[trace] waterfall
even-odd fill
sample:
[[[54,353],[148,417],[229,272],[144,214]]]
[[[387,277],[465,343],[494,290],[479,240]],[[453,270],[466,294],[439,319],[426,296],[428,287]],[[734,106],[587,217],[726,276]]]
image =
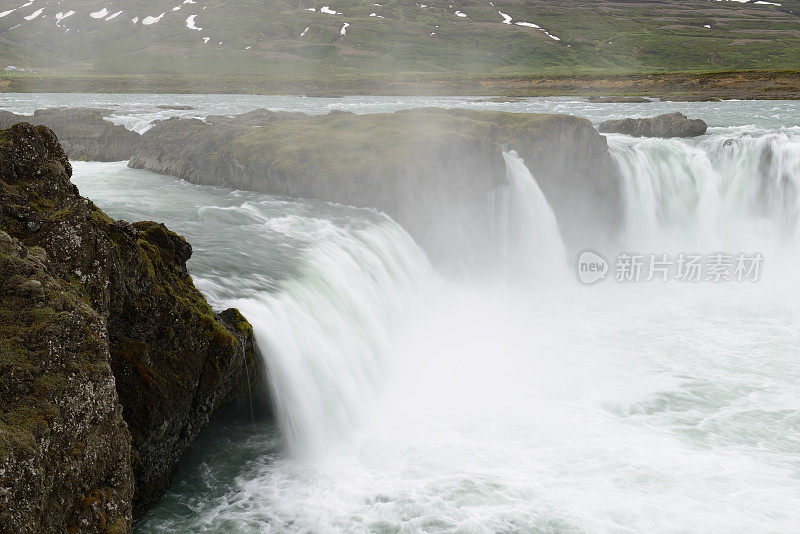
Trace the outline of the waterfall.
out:
[[[392,335],[394,328],[404,315],[415,291],[420,289],[432,271],[424,254],[405,231],[388,219],[382,223],[355,230],[338,227],[329,229],[330,236],[304,251],[304,265],[299,276],[282,283],[277,292],[264,292],[234,302],[253,324],[257,342],[265,359],[272,396],[279,422],[292,455],[307,457],[323,450],[356,427],[374,401],[390,364],[385,358],[393,342]]]
[[[290,450],[296,456],[307,457],[326,449],[359,426],[379,395],[392,363],[390,359],[399,322],[408,315],[415,298],[435,277],[426,257],[409,235],[388,218],[379,223],[353,229],[335,225],[325,228],[328,235],[303,252],[303,265],[298,275],[281,283],[275,292],[261,291],[249,297],[230,301],[250,319],[265,360],[276,413]],[[504,153],[508,171],[508,185],[497,197],[502,211],[496,214],[501,225],[503,255],[510,265],[536,277],[551,277],[564,271],[565,254],[554,214],[531,173],[515,152]]]
[[[754,137],[744,136],[736,138],[714,136],[699,142],[674,139],[633,139],[622,136],[609,136],[609,144],[621,172],[626,208],[625,243],[632,247],[657,246],[665,250],[690,247],[704,248],[753,246],[762,242],[765,235],[794,237],[798,229],[800,173],[800,137],[778,133]]]
[[[520,274],[537,278],[551,278],[563,274],[566,257],[565,249],[554,213],[534,177],[518,154],[514,150],[502,153],[506,164],[508,185],[502,186],[492,191],[489,200],[492,213],[491,219],[493,224],[492,233],[495,246],[495,255],[502,268],[511,270],[515,274]]]

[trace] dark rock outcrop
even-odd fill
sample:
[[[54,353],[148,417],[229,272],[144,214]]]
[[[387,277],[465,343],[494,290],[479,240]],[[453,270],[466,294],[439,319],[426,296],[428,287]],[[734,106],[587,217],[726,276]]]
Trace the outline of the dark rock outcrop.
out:
[[[87,503],[101,511],[91,517],[110,518],[109,510],[120,510],[122,532],[129,527],[131,500],[122,481],[132,475],[135,482],[134,515],[144,510],[166,489],[170,476],[182,454],[221,404],[248,390],[259,375],[250,325],[234,309],[216,315],[194,286],[186,268],[192,246],[162,225],[154,222],[129,223],[110,219],[88,199],[82,198],[70,180],[71,167],[54,134],[46,127],[18,124],[0,134],[0,228],[19,242],[21,257],[36,255],[48,276],[14,283],[29,290],[31,296],[15,301],[18,310],[63,309],[30,336],[3,345],[2,361],[11,371],[0,374],[0,392],[13,387],[21,373],[30,375],[33,393],[0,400],[0,420],[41,409],[35,401],[37,368],[27,369],[25,359],[53,369],[53,383],[89,382],[82,390],[92,409],[117,425],[131,451],[125,462],[114,464],[112,452],[102,456],[119,478],[115,491],[82,489]],[[44,474],[39,493],[29,488],[30,499],[7,503],[0,511],[20,524],[48,513],[61,514],[59,510],[45,511],[40,505],[56,501],[44,491],[68,492],[71,486],[59,482],[60,473],[74,473],[76,480],[114,481],[92,470],[106,466],[78,448],[56,447],[49,441],[47,451],[55,458]],[[57,443],[79,442],[88,447],[81,435],[99,435],[112,424],[77,402],[71,404],[59,394],[52,399],[65,410],[68,421],[89,417],[91,424],[73,432],[45,417],[35,419],[34,441],[59,431],[70,434]],[[10,490],[2,476],[24,469],[25,457],[12,456],[0,461],[0,488],[14,493],[31,478],[12,480]],[[50,339],[58,343],[87,370],[69,365],[69,358],[60,358]],[[86,531],[101,531],[100,522],[80,528]],[[110,448],[119,435],[107,433]],[[125,422],[109,418],[120,411]],[[54,292],[42,294],[38,283]],[[76,336],[85,331],[79,346]],[[0,425],[3,438],[8,428]],[[74,326],[83,321],[83,330]]]
[[[130,459],[131,452],[130,435],[123,418],[110,365],[107,332],[103,318],[83,300],[79,291],[58,277],[46,252],[36,247],[29,248],[0,230],[0,532],[37,534],[49,532],[125,532],[129,530],[134,483]]]
[[[707,125],[702,119],[688,119],[683,113],[675,112],[675,113],[660,115],[652,118],[638,119],[629,118],[618,120],[611,120],[601,123],[598,128],[601,133],[619,133],[637,137],[658,137],[663,138],[684,137],[693,137],[705,134],[707,130]]]
[[[508,182],[502,149],[514,149],[524,158],[553,207],[563,232],[574,246],[589,246],[597,233],[613,231],[621,213],[618,174],[605,140],[586,119],[563,115],[540,115],[482,111],[423,109],[371,115],[340,113],[318,116],[261,112],[222,120],[210,117],[208,121],[173,119],[162,121],[145,134],[129,165],[179,177],[194,183],[259,191],[270,194],[309,198],[380,209],[393,217],[410,232],[434,259],[447,255],[448,249],[468,243],[480,252],[483,240],[489,239],[489,194]]]
[[[114,124],[104,118],[111,114],[113,110],[98,108],[50,108],[35,111],[33,116],[18,115],[0,109],[0,129],[7,128],[16,123],[23,122],[47,126],[56,133],[68,157],[74,160],[109,161],[119,161],[128,160],[140,141],[140,134],[129,130],[122,126]]]

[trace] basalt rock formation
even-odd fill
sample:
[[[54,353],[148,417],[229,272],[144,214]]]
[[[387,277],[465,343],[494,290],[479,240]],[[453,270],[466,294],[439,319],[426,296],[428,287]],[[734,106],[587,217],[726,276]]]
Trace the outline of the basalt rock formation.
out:
[[[657,137],[662,138],[685,137],[693,137],[705,134],[707,130],[707,125],[702,119],[690,119],[680,112],[661,115],[652,118],[638,119],[629,118],[618,120],[611,120],[601,123],[598,128],[601,133],[620,133],[636,137]]]
[[[2,288],[0,372],[0,532],[6,526],[15,532],[60,532],[71,529],[86,532],[127,532],[133,516],[152,504],[165,489],[179,458],[221,404],[250,390],[259,374],[250,324],[234,309],[215,314],[195,287],[185,267],[193,249],[184,239],[156,222],[129,223],[110,219],[88,199],[82,198],[70,180],[71,166],[55,135],[46,127],[18,124],[0,133],[0,283]]]
[[[340,112],[322,116],[258,111],[234,118],[199,120],[172,119],[158,123],[144,135],[128,165],[182,178],[193,183],[259,191],[270,194],[309,198],[383,210],[405,227],[435,260],[456,243],[478,243],[489,238],[490,193],[508,183],[502,150],[516,150],[531,169],[554,210],[562,230],[573,247],[591,246],[591,236],[614,231],[621,213],[618,172],[610,156],[605,138],[585,119],[564,115],[544,115],[462,110],[420,109],[387,114],[361,115]]]
[[[129,159],[140,139],[140,134],[129,130],[122,126],[114,124],[103,117],[113,114],[113,110],[98,108],[49,108],[35,111],[33,116],[18,115],[7,111],[0,110],[0,129],[7,128],[16,123],[23,122],[47,126],[56,133],[64,150],[69,158],[73,160],[108,161],[121,161]]]

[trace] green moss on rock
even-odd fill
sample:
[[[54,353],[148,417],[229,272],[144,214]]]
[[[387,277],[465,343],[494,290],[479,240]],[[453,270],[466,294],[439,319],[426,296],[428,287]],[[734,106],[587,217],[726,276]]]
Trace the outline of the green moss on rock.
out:
[[[129,475],[127,491],[122,480],[116,493],[73,491],[71,505],[80,520],[91,517],[91,525],[129,529],[132,509],[139,514],[162,494],[179,459],[219,405],[250,389],[252,339],[217,316],[196,288],[186,268],[192,246],[162,224],[146,221],[133,224],[113,220],[79,194],[70,180],[71,167],[55,136],[48,129],[19,123],[2,134],[11,141],[0,146],[0,225],[20,242],[7,250],[0,247],[0,271],[9,271],[2,284],[15,290],[0,295],[0,372],[0,411],[0,454],[16,462],[18,450],[33,454],[53,428],[50,423],[61,414],[72,415],[68,393],[83,382],[102,383],[106,389],[82,389],[84,396],[104,395],[91,401],[108,411],[102,421],[112,443],[127,447],[101,461],[93,453],[102,441],[82,434],[52,450],[67,462],[83,462],[82,469],[99,471],[92,463],[109,464],[115,457],[121,464],[113,466],[118,478]],[[70,351],[63,368],[43,368],[53,339],[70,339]],[[16,524],[38,525],[30,514],[41,504],[41,494],[28,499],[34,508],[6,507]],[[19,263],[26,256],[43,274],[32,277],[31,270],[8,270]],[[53,506],[53,515],[69,508]],[[136,493],[133,497],[131,478],[136,480]],[[4,512],[0,495],[0,524]]]

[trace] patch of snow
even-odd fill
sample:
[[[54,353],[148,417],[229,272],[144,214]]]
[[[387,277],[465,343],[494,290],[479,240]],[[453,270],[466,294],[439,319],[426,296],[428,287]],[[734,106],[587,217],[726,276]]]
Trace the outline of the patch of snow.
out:
[[[340,31],[340,35],[342,36],[346,36],[347,27],[351,24],[345,22],[342,27]]]
[[[375,6],[382,7],[382,4],[376,3],[372,4]]]
[[[104,8],[100,10],[92,13],[90,13],[90,17],[94,18],[95,19],[101,19],[106,17],[110,14],[107,8]]]
[[[304,37],[307,33],[309,31],[310,27],[306,27],[301,33],[300,36],[300,38]]]
[[[432,32],[428,35],[431,37],[435,36],[437,34],[434,32]]]
[[[245,48],[245,50],[249,50],[252,49],[252,46],[249,46]]]
[[[144,18],[142,21],[143,26],[144,25],[151,25],[156,23],[161,20],[161,19],[165,14],[166,13],[162,13],[157,17],[149,16]]]
[[[546,36],[553,40],[557,41],[561,41],[560,38],[548,32],[548,31],[536,24],[527,22],[516,22],[515,25],[533,28],[537,29],[545,33]]]
[[[183,3],[184,4],[195,4],[197,3],[193,0],[184,0]]]
[[[33,4],[34,2],[34,0],[31,0],[19,7],[19,9],[21,9],[27,7]]]
[[[41,15],[45,8],[41,8],[34,12],[30,15],[23,18],[27,21],[30,21],[35,19],[40,15]]]
[[[374,13],[370,13],[370,17],[382,18],[382,19],[386,17],[384,17],[373,12]]]
[[[2,18],[6,16],[15,11],[16,11],[17,8],[16,8],[2,12],[0,12],[0,18]]]
[[[321,13],[329,14],[334,15],[342,15],[342,13],[334,10],[332,9],[328,6],[323,6],[320,10]]]
[[[207,44],[209,42],[210,38],[211,37],[204,37],[203,40],[203,42]]]
[[[105,21],[109,21],[114,19],[124,12],[123,11],[119,11],[115,13],[104,19]]]
[[[312,7],[313,8],[305,8],[306,11],[316,12],[316,8]]]
[[[711,29],[711,26],[707,24],[703,25],[703,27],[707,29]]]
[[[761,5],[767,5],[782,6],[782,4],[780,3],[772,2],[761,0],[757,0],[757,1],[753,3]]]
[[[137,24],[139,21],[139,17],[137,16],[132,18],[131,21],[133,24]]]
[[[65,13],[61,12],[60,12],[55,15],[56,22],[57,24],[61,22],[63,20],[75,14],[75,10],[71,10]]]
[[[187,28],[192,30],[201,31],[202,29],[201,27],[197,27],[195,24],[195,17],[198,15],[192,15],[186,18],[186,26]]]
[[[500,11],[497,12],[502,16],[504,20],[501,22],[510,26],[512,19],[512,17]]]
[[[455,15],[461,18],[466,18],[467,16],[466,14],[458,10],[456,12],[455,10]]]
[[[171,11],[174,12],[178,11],[180,10],[182,6],[178,5],[180,6],[177,6],[173,7]]]

